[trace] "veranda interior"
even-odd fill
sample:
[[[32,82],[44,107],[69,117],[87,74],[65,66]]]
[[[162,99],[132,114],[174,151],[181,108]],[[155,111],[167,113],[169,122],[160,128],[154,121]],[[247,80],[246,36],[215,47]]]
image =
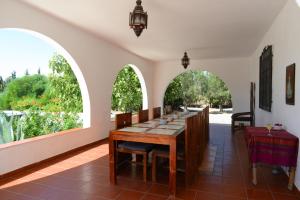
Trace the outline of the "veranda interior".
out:
[[[32,31],[51,39],[63,47],[77,67],[73,68],[80,85],[84,101],[85,124],[83,128],[61,133],[53,136],[0,146],[0,173],[5,184],[1,186],[0,197],[4,199],[60,199],[67,197],[71,199],[167,199],[166,179],[163,175],[160,184],[144,183],[131,172],[131,168],[124,168],[121,173],[122,179],[118,186],[110,186],[108,178],[108,146],[102,140],[107,138],[111,127],[110,116],[112,86],[117,75],[124,65],[131,64],[137,67],[143,77],[146,91],[145,109],[161,106],[165,90],[170,81],[185,70],[179,61],[187,50],[191,59],[188,70],[204,70],[218,75],[226,84],[232,93],[233,113],[249,111],[250,97],[250,82],[255,82],[259,87],[259,60],[264,48],[269,45],[273,45],[272,98],[272,112],[261,110],[257,102],[255,108],[255,126],[264,126],[269,123],[282,123],[288,131],[298,137],[300,133],[299,125],[299,99],[298,88],[300,79],[298,69],[295,75],[295,105],[287,105],[285,101],[286,66],[300,62],[299,48],[300,44],[300,26],[298,22],[300,18],[300,9],[296,0],[256,0],[247,2],[234,0],[223,2],[200,1],[192,0],[186,2],[172,1],[143,1],[144,8],[149,12],[149,26],[138,39],[128,27],[128,15],[135,3],[134,1],[119,2],[103,1],[65,2],[61,1],[9,0],[0,0],[0,28],[15,28]],[[230,127],[212,124],[210,131],[210,143],[218,147],[213,174],[200,176],[193,187],[186,188],[178,186],[178,198],[189,199],[213,198],[220,199],[300,199],[296,190],[290,191],[286,189],[287,179],[284,173],[277,176],[272,175],[269,168],[263,168],[258,173],[259,184],[255,187],[251,185],[246,148],[241,131],[233,137],[230,132]],[[90,147],[29,168],[22,168],[94,142],[99,142]],[[296,171],[295,186],[300,188],[300,172]],[[7,174],[21,168],[25,169],[16,174]],[[256,89],[256,97],[259,98],[259,91]]]

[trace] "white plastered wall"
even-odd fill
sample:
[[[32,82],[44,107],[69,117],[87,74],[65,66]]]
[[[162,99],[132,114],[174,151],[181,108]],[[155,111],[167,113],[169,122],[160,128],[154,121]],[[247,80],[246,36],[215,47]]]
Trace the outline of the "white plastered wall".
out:
[[[36,140],[21,145],[17,145],[4,148],[0,148],[0,175],[30,164],[49,158],[67,151],[84,145],[107,137],[110,129],[110,120],[111,96],[113,84],[118,73],[125,64],[133,64],[138,67],[142,74],[146,83],[149,107],[152,108],[152,97],[153,63],[149,61],[136,56],[78,28],[70,25],[64,22],[28,6],[16,0],[0,0],[0,28],[18,28],[31,30],[42,34],[54,40],[62,46],[74,59],[78,65],[85,79],[89,95],[91,112],[91,127],[43,140]]]
[[[251,59],[251,80],[256,82],[257,88],[256,96],[258,97],[259,93],[258,89],[259,79],[259,58],[265,46],[269,45],[273,45],[273,77],[272,112],[267,112],[258,108],[258,102],[256,105],[256,124],[262,126],[268,123],[282,123],[287,130],[298,137],[300,136],[300,92],[299,88],[300,84],[300,72],[299,68],[300,64],[300,6],[299,8],[294,0],[289,0],[276,19],[264,37]],[[285,88],[286,66],[296,63],[295,102],[295,106],[287,105],[285,102]],[[299,168],[300,162],[299,153],[298,156],[298,169],[296,173],[296,180],[295,182],[298,188],[300,187],[300,172]]]
[[[186,69],[191,70],[196,70],[207,71],[217,76],[223,80],[231,92],[234,112],[249,112],[250,106],[249,100],[250,98],[249,58],[228,58],[226,59],[221,59],[199,60],[190,60],[190,66]],[[154,78],[154,89],[153,98],[154,106],[161,106],[163,103],[163,99],[164,93],[171,80],[180,74],[186,71],[181,64],[180,60],[176,61],[172,61],[157,63],[155,67]]]

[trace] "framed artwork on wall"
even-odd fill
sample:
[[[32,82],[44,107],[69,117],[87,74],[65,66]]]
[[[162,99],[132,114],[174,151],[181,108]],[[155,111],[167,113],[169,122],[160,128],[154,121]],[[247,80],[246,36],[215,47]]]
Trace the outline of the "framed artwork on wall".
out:
[[[286,104],[291,105],[295,105],[295,64],[289,65],[291,66],[286,67]]]

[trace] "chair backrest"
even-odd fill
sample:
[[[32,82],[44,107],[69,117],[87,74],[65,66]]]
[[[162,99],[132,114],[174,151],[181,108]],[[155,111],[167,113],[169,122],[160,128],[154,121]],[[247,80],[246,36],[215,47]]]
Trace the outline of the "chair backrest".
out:
[[[153,119],[158,118],[162,117],[161,116],[161,107],[156,107],[154,108],[153,109]]]
[[[124,113],[120,114],[117,114],[115,118],[115,125],[116,129],[120,129],[125,127],[133,125],[132,124],[132,113]]]
[[[185,121],[186,125],[185,130],[185,172],[186,172],[185,176],[186,180],[185,180],[187,185],[191,184],[193,180],[193,177],[195,173],[195,169],[197,164],[196,159],[198,155],[196,155],[196,145],[198,142],[195,138],[197,134],[195,133],[196,129],[195,128],[196,124],[196,119],[197,115],[192,116],[188,117],[187,117]]]
[[[169,114],[173,112],[172,106],[170,105],[165,105],[164,108],[164,114]]]
[[[203,111],[199,112],[195,115],[188,117],[185,122],[186,123],[185,134],[185,157],[186,179],[186,183],[187,185],[191,184],[194,180],[195,174],[197,174],[199,166],[201,165],[208,142],[209,138],[209,109],[207,106]]]
[[[252,116],[252,124],[254,127],[255,119],[255,100],[256,102],[255,93],[256,87],[254,82],[251,82],[250,91],[250,112]]]
[[[206,144],[207,145],[209,141],[209,108],[208,105],[205,109],[204,107],[203,113],[204,117],[203,115],[203,124],[204,122],[203,127],[205,136],[205,140]]]
[[[138,123],[140,123],[145,122],[149,120],[149,110],[148,109],[146,110],[140,110],[138,113]]]

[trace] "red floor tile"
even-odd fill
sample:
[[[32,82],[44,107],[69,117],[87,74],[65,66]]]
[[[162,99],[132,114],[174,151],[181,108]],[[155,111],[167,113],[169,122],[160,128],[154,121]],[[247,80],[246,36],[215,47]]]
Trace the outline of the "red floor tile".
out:
[[[197,192],[196,197],[195,199],[198,200],[205,200],[203,199],[208,200],[221,200],[221,195],[216,193],[201,192]]]
[[[274,195],[273,193],[274,199],[275,200],[299,200],[300,198],[296,196],[293,196],[285,194],[279,194],[275,193]]]
[[[169,187],[165,185],[155,184],[153,184],[148,192],[152,194],[167,196],[169,195]]]
[[[116,199],[119,200],[138,200],[143,199],[141,198],[145,195],[143,193],[135,191],[123,190],[120,194],[118,198]]]
[[[249,200],[255,199],[256,200],[271,200],[273,199],[270,191],[266,190],[256,189],[247,189],[247,193],[248,197]]]
[[[151,194],[147,194],[141,199],[144,200],[168,200],[168,197],[164,196],[162,196]]]
[[[59,200],[63,199],[80,200],[82,199],[87,200],[123,200],[168,200],[168,168],[158,168],[157,175],[157,183],[151,183],[151,170],[149,170],[147,183],[142,182],[142,167],[129,164],[123,166],[118,172],[117,185],[110,185],[109,180],[108,144],[104,143],[78,151],[66,156],[43,163],[28,170],[19,173],[11,177],[0,180],[0,200]],[[199,173],[195,178],[195,182],[188,187],[184,187],[184,173],[178,173],[177,180],[177,199],[190,200],[240,200],[244,199],[251,200],[291,200],[300,199],[296,190],[290,191],[287,188],[288,179],[283,172],[276,175],[271,174],[272,168],[263,166],[258,168],[258,183],[255,187],[251,181],[251,169],[249,165],[247,151],[242,130],[232,135],[230,131],[230,126],[222,125],[212,125],[210,131],[210,140],[209,145],[213,145],[216,150],[216,156],[214,161],[213,172],[209,173]]]

